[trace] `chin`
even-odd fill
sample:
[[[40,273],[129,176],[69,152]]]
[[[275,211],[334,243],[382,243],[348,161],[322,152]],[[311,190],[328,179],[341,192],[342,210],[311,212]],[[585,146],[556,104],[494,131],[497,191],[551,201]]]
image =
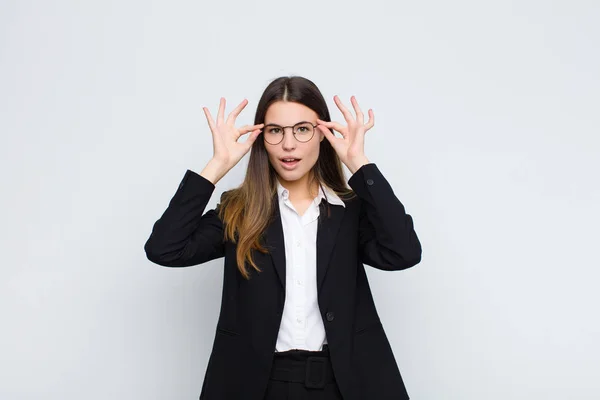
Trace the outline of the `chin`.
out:
[[[300,179],[305,174],[301,171],[293,171],[282,170],[278,171],[278,173],[281,178],[287,181],[294,181]]]

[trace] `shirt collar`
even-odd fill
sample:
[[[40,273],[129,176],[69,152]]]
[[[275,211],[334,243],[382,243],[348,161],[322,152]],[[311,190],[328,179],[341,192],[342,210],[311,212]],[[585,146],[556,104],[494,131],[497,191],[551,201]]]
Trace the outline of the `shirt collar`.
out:
[[[327,201],[331,204],[339,205],[345,207],[345,204],[334,191],[324,184],[319,185],[319,191],[317,196],[314,201],[316,205],[319,205],[322,199],[326,197],[326,201]],[[278,179],[276,179],[277,183],[277,189],[278,199],[283,200],[287,200],[289,196],[289,191],[284,187],[283,187]]]

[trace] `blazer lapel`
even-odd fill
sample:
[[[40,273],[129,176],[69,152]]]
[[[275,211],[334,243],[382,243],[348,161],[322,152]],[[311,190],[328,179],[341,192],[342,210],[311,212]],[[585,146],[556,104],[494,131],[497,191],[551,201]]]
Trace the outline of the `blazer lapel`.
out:
[[[327,200],[323,199],[320,208],[320,214],[318,223],[316,243],[317,279],[317,290],[320,291],[325,276],[327,271],[336,239],[345,210],[345,208],[339,205],[330,205],[331,213],[329,219],[326,214],[328,212],[322,204]],[[270,253],[274,268],[281,284],[285,290],[286,274],[286,265],[284,236],[279,206],[278,201],[275,201],[275,207],[274,218],[267,227],[265,240]]]
[[[286,269],[285,248],[282,223],[278,202],[275,196],[274,201],[275,207],[274,216],[271,222],[267,227],[265,240],[277,275],[283,288],[285,289],[285,285],[286,277],[285,273]]]
[[[331,212],[329,217],[326,216],[327,211],[324,207],[320,206],[320,214],[317,232],[317,241],[316,245],[317,257],[317,291],[320,292],[328,268],[329,268],[332,251],[335,245],[341,222],[345,212],[345,207],[338,205],[330,205]],[[327,202],[324,198],[322,202]]]

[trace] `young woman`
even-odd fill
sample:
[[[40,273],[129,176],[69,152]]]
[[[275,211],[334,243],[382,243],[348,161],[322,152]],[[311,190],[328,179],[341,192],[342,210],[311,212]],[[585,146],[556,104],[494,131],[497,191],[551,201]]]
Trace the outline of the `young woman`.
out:
[[[347,124],[332,122],[326,103],[320,91],[311,80],[296,76],[278,78],[269,84],[259,101],[253,125],[235,128],[235,120],[248,103],[245,99],[225,118],[225,99],[221,99],[216,122],[208,110],[204,110],[212,134],[214,155],[200,174],[187,170],[180,185],[160,219],[155,223],[145,248],[148,259],[159,265],[174,267],[197,265],[224,256],[224,278],[220,313],[200,398],[212,400],[315,399],[376,400],[409,398],[373,300],[364,265],[388,271],[407,269],[421,261],[421,246],[411,218],[376,165],[368,160],[364,152],[365,133],[374,126],[374,113],[369,109],[367,123],[355,98],[350,99],[356,118],[336,96],[334,100]],[[222,193],[216,208],[204,212],[217,183],[249,150],[250,156],[245,179],[239,187]],[[352,174],[347,187],[341,163],[345,164]],[[334,135],[330,129],[341,132],[341,138]],[[237,142],[246,133],[246,142]]]

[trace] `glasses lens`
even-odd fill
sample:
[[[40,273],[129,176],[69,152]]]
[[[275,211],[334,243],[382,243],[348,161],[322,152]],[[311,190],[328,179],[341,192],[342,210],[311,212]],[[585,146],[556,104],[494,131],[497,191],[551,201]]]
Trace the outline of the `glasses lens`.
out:
[[[282,140],[283,136],[283,131],[281,127],[277,126],[268,125],[264,127],[263,131],[264,137],[267,142],[271,144],[277,144]]]
[[[300,123],[294,126],[294,131],[296,139],[300,141],[306,141],[310,140],[313,134],[313,125],[310,123],[306,122],[304,123]]]

